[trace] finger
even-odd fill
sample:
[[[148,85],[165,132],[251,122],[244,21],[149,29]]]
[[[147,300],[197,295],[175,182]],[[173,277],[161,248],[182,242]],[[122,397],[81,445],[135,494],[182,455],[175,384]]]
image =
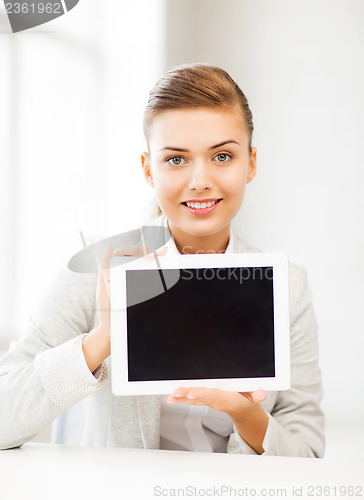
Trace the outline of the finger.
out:
[[[199,389],[203,389],[201,388],[182,387],[178,387],[170,396],[170,398],[183,399],[196,399],[196,391]],[[196,389],[194,393],[192,393],[192,389]]]
[[[99,324],[105,332],[109,332],[110,316],[110,261],[113,256],[114,250],[113,245],[108,245],[102,257],[101,263],[99,269],[98,277],[97,300],[97,308],[99,316]]]
[[[253,400],[257,403],[261,403],[262,402],[266,399],[267,395],[265,391],[261,389],[258,389],[252,393]]]
[[[191,403],[192,400],[196,400],[202,397],[203,395],[203,388],[180,387],[179,387],[168,397],[167,402],[173,403],[178,402],[187,403]]]
[[[155,258],[155,255],[160,256],[166,255],[167,251],[168,251],[168,247],[166,246],[163,247],[157,250],[157,252],[155,252],[149,253],[145,255],[145,258],[151,260],[151,259]]]
[[[161,248],[157,250],[157,255],[160,256],[166,255],[168,250],[168,247],[166,245]]]
[[[259,403],[265,400],[266,398],[266,394],[264,390],[260,389],[253,392],[242,392],[238,393],[240,394],[246,398],[248,400],[253,403]]]
[[[103,278],[104,283],[108,283],[109,279],[109,273],[110,261],[113,255],[114,250],[112,245],[108,245],[103,255],[100,268],[100,273]]]
[[[140,245],[125,245],[120,247],[114,251],[114,256],[133,256],[138,255],[143,256],[147,258],[154,258],[155,254],[151,249],[141,247]],[[165,255],[169,247],[165,246],[157,250],[156,254],[159,256]]]
[[[180,403],[198,405],[205,405],[220,411],[226,412],[230,410],[240,403],[241,397],[238,392],[226,391],[219,389],[200,387],[179,387],[168,397],[167,402],[172,403]]]
[[[123,246],[118,248],[114,251],[114,255],[117,256],[126,256],[143,255],[144,253],[142,248],[138,245],[125,245]]]
[[[121,247],[114,251],[114,256],[129,256],[140,255],[149,258],[154,258],[154,251],[148,248],[144,248],[138,245],[126,245]],[[160,249],[156,252],[158,256],[161,255],[165,255],[167,251],[168,247],[166,246]]]
[[[101,269],[108,269],[111,258],[114,252],[114,249],[112,245],[108,245],[103,255],[101,263]]]
[[[100,293],[99,296],[101,301],[105,306],[105,292],[107,295],[108,298],[110,294],[109,286],[110,280],[110,273],[109,269],[110,265],[110,261],[113,255],[114,249],[112,245],[108,245],[108,246],[103,256],[99,273],[99,289]]]
[[[252,392],[239,392],[239,394],[243,396],[246,399],[252,403],[254,403],[254,398],[253,400]]]
[[[195,388],[187,387],[179,387],[168,397],[167,402],[172,404],[177,403],[191,404],[199,406],[201,405],[205,405],[217,410],[233,415],[239,415],[249,407],[253,406],[261,402],[261,397],[265,396],[264,391],[260,390],[254,393],[248,392],[244,393],[199,387]]]

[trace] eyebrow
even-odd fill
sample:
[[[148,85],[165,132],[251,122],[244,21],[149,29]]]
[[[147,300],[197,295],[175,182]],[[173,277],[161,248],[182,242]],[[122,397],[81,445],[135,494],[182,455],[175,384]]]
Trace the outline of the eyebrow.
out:
[[[167,150],[165,149],[170,150],[189,153],[190,152],[188,149],[180,148],[172,146],[167,146],[160,149],[158,151]],[[232,139],[230,139],[210,147],[209,150],[212,150],[222,146],[226,144],[233,143],[240,145],[238,142]]]

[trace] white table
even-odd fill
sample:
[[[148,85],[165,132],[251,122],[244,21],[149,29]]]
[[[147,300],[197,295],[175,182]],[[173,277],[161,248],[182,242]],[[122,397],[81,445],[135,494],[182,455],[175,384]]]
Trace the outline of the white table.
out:
[[[321,499],[328,498],[355,499],[364,498],[364,461],[315,459],[280,457],[267,457],[205,453],[92,447],[71,447],[59,445],[29,443],[18,449],[0,451],[0,500],[71,500],[75,499],[100,500],[146,500],[158,498],[248,498],[255,497]],[[325,488],[320,493],[319,487]]]

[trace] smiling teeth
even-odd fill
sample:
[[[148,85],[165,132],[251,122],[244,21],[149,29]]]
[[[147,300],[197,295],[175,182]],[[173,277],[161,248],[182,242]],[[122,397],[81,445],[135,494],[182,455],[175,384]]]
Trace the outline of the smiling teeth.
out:
[[[217,200],[213,202],[204,203],[200,203],[198,202],[194,203],[186,202],[187,206],[192,208],[201,209],[199,208],[203,209],[208,208],[217,203],[218,200]]]

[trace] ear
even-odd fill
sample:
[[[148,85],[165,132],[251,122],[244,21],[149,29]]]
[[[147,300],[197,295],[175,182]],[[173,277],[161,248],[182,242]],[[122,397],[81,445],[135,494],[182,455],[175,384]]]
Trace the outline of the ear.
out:
[[[144,174],[146,180],[151,187],[154,187],[154,183],[152,174],[151,170],[151,166],[150,157],[148,153],[144,151],[141,155],[141,161]]]
[[[247,175],[247,180],[246,182],[248,183],[252,181],[256,174],[256,152],[257,152],[255,147],[252,147],[252,151],[250,155],[249,165],[249,169]]]

